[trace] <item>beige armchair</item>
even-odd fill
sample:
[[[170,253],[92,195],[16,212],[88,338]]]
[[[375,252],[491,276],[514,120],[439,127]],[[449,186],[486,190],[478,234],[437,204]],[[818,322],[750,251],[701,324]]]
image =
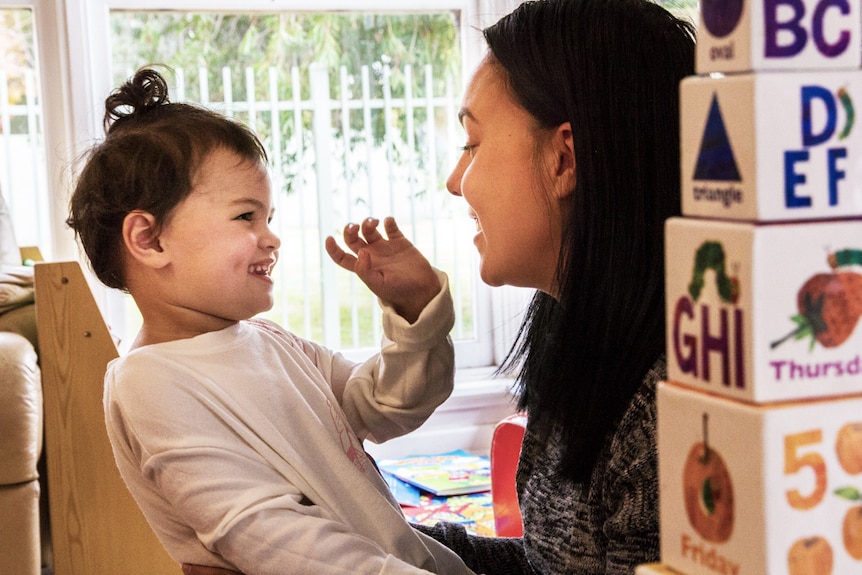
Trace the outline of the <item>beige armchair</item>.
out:
[[[6,309],[0,316],[0,575],[39,575],[42,562],[42,549],[40,531],[40,457],[42,452],[43,432],[42,391],[37,352],[35,305],[23,303],[19,306]],[[22,248],[19,262],[25,259],[42,259],[36,248]]]
[[[37,356],[33,344],[10,324],[25,323],[28,312],[32,319],[35,307],[31,304],[0,315],[0,575],[38,575],[41,568],[40,503],[40,488],[38,464],[42,449],[42,393]],[[3,317],[14,313],[14,318]]]
[[[178,575],[181,571],[159,543],[126,488],[115,465],[105,427],[102,403],[103,379],[107,363],[118,356],[117,349],[78,262],[38,263],[35,269],[36,311],[43,386],[49,508],[55,575]]]

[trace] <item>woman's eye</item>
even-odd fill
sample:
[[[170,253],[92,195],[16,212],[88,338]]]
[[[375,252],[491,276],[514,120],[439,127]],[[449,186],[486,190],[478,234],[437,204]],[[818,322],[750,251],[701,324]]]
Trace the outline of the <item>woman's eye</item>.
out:
[[[475,145],[466,145],[462,146],[457,147],[462,153],[466,153],[469,154],[470,159],[473,159],[474,155]]]

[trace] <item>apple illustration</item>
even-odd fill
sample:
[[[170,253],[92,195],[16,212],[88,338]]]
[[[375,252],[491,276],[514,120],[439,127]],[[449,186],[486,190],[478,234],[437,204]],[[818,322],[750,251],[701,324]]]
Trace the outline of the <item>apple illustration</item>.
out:
[[[791,547],[788,553],[788,575],[831,575],[833,567],[833,552],[831,547],[824,537],[814,536],[797,540]]]
[[[688,519],[694,530],[706,540],[717,543],[726,541],[731,535],[734,524],[734,498],[731,478],[726,465],[718,453],[704,442],[700,442],[693,445],[687,457],[683,471],[683,489],[684,503]]]
[[[857,505],[849,509],[844,518],[842,532],[844,545],[849,555],[857,560],[862,560],[862,505]]]
[[[852,422],[845,425],[839,430],[836,440],[836,452],[840,465],[850,475],[862,473],[862,422]]]

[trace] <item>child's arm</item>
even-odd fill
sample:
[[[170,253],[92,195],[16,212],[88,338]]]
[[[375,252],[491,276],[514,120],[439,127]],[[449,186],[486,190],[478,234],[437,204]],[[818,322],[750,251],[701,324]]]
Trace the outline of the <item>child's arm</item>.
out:
[[[454,354],[451,340],[448,335],[454,324],[454,307],[445,274],[433,268],[425,257],[400,231],[392,217],[384,219],[385,238],[377,229],[379,220],[372,218],[365,219],[361,225],[350,224],[344,228],[344,242],[355,255],[344,252],[332,237],[327,238],[327,251],[336,264],[357,274],[383,304],[383,338],[381,352],[358,366],[335,356],[331,364],[323,370],[354,431],[361,440],[368,439],[380,443],[418,428],[451,393],[454,379]]]
[[[384,220],[385,238],[377,229],[379,219],[366,218],[361,225],[348,224],[343,231],[344,241],[353,254],[345,252],[330,235],[326,240],[326,249],[333,261],[346,270],[354,272],[376,296],[393,307],[395,311],[410,323],[415,322],[423,309],[440,292],[441,284],[437,275],[428,261],[410,241],[402,234],[393,218],[389,217]]]
[[[384,305],[382,322],[383,334],[380,352],[361,364],[350,364],[347,375],[342,370],[343,363],[337,359],[333,360],[331,386],[343,409],[351,426],[358,437],[380,443],[415,430],[451,395],[454,385],[454,349],[449,333],[454,325],[454,309],[446,275],[442,272],[437,272],[441,288],[426,306],[416,321],[410,324],[391,307]]]

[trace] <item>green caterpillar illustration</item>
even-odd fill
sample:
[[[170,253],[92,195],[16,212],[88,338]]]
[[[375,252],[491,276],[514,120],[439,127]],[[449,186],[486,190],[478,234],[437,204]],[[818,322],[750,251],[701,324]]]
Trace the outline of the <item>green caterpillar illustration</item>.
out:
[[[695,256],[695,261],[691,283],[689,284],[688,291],[694,301],[698,300],[705,283],[704,275],[707,269],[711,269],[715,272],[717,292],[722,301],[735,304],[739,296],[739,288],[737,279],[728,276],[725,269],[725,254],[721,243],[714,241],[705,241],[698,249]]]

